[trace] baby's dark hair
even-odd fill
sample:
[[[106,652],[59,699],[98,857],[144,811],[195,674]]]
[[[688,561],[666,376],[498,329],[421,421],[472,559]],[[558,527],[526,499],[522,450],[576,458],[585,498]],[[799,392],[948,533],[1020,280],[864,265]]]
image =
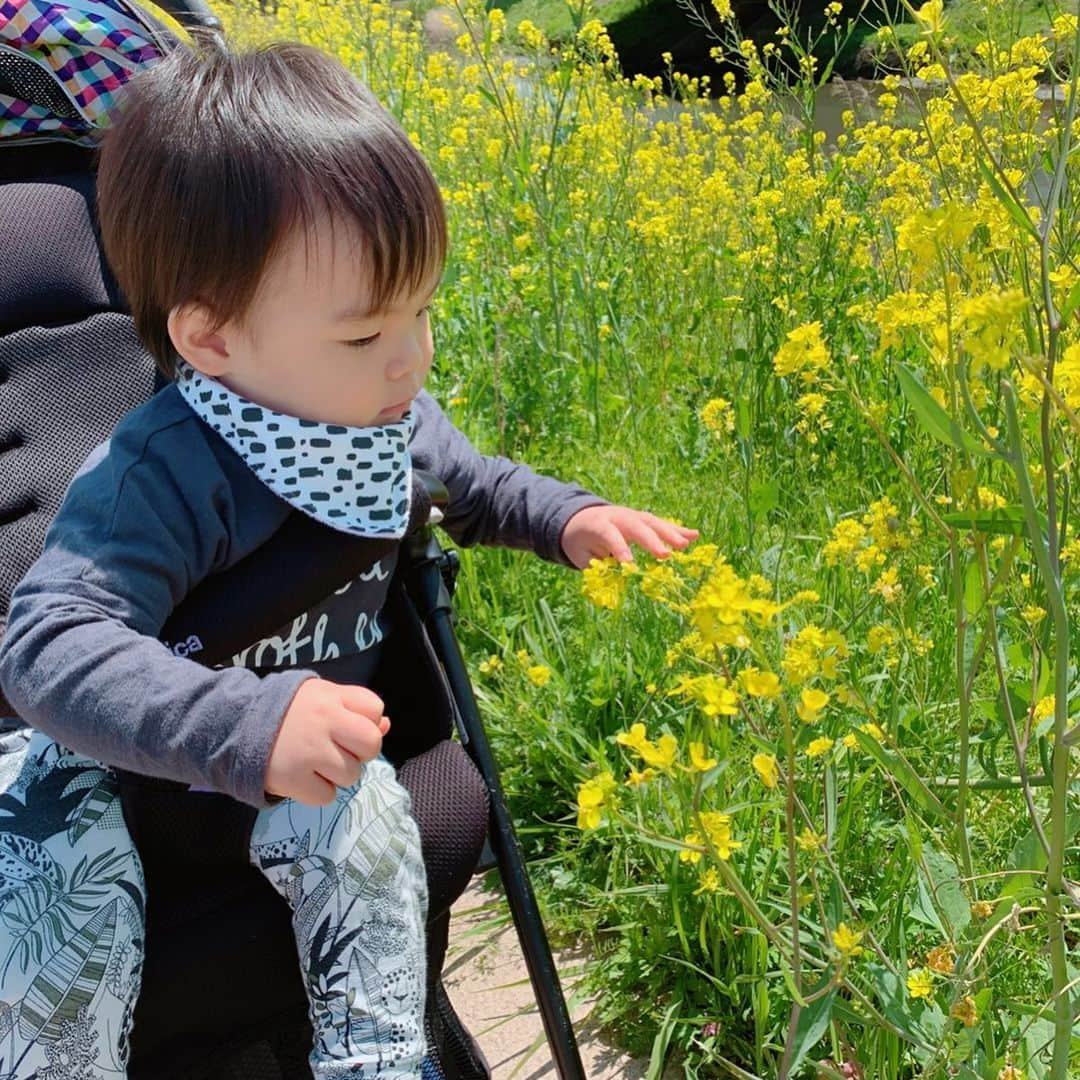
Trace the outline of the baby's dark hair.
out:
[[[444,206],[432,172],[402,129],[367,89],[333,57],[302,44],[278,43],[247,52],[232,52],[221,42],[205,40],[179,48],[125,87],[123,104],[102,140],[98,171],[98,208],[105,254],[128,300],[141,338],[169,378],[174,375],[176,358],[167,330],[168,313],[176,306],[195,301],[205,304],[221,324],[243,315],[253,299],[268,262],[296,227],[310,228],[324,215],[358,235],[375,311],[438,276],[445,258],[447,239]]]

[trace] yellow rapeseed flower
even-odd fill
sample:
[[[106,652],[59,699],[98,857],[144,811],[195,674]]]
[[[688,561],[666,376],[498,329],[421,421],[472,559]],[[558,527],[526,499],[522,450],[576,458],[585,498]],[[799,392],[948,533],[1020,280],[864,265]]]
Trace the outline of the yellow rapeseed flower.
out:
[[[811,741],[808,746],[806,751],[807,757],[814,758],[824,755],[834,746],[834,740],[826,736],[821,736]]]
[[[706,429],[718,438],[725,434],[729,434],[735,431],[735,416],[731,402],[722,397],[717,397],[708,401],[702,408],[700,414],[701,420]]]
[[[551,669],[545,665],[534,665],[527,668],[526,674],[530,682],[537,687],[543,687],[550,681],[552,674]]]
[[[691,846],[681,848],[679,852],[679,860],[683,862],[688,862],[692,864],[700,863],[703,853],[695,848],[700,848],[703,842],[701,835],[695,832],[692,832],[683,837],[683,844]]]
[[[718,762],[716,758],[707,756],[704,744],[699,742],[691,742],[689,745],[689,754],[692,769],[701,772],[705,772],[715,767]]]
[[[864,936],[862,931],[855,931],[849,928],[845,922],[841,922],[831,934],[831,941],[843,959],[858,957],[864,950],[859,943]]]
[[[778,786],[779,776],[778,762],[774,755],[762,753],[758,753],[753,756],[751,763],[765,787],[769,789],[774,789]]]
[[[762,671],[755,667],[746,667],[739,672],[738,678],[745,692],[752,697],[771,699],[779,696],[781,689],[780,680],[774,672]]]
[[[928,998],[932,996],[934,991],[933,977],[930,971],[924,967],[910,973],[906,980],[908,992],[913,999]]]
[[[652,779],[657,775],[656,770],[648,767],[641,771],[630,769],[627,777],[626,784],[632,787],[636,787],[646,783]]]
[[[637,748],[642,758],[648,765],[664,770],[669,769],[676,759],[678,750],[678,742],[672,734],[663,734],[656,744],[646,741]]]
[[[820,714],[828,704],[830,700],[829,694],[816,688],[804,688],[800,694],[800,699],[796,706],[796,713],[803,722],[809,724],[814,723],[820,718]]]
[[[828,349],[823,340],[821,322],[814,321],[796,328],[788,333],[786,339],[775,356],[773,363],[775,374],[782,377],[796,375],[805,383],[812,383],[816,381],[820,372],[829,366],[831,359]]]
[[[977,900],[971,903],[971,912],[974,917],[981,919],[989,918],[993,913],[994,908],[992,904],[985,900]]]
[[[584,830],[595,829],[600,825],[607,807],[616,805],[614,797],[617,787],[615,779],[609,771],[604,771],[596,777],[590,779],[581,784],[578,791],[578,827]]]
[[[611,557],[600,560],[594,558],[582,572],[582,592],[588,600],[598,607],[614,610],[619,607],[626,589],[628,579],[620,570],[618,561]]]

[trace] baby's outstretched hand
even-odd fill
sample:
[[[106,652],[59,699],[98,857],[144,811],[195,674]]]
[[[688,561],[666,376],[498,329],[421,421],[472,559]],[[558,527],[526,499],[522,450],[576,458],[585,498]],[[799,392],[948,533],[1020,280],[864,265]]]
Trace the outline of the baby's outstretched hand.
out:
[[[290,798],[308,805],[326,805],[333,801],[338,787],[351,787],[360,777],[364,762],[374,759],[381,751],[383,735],[389,730],[390,722],[383,712],[383,701],[367,688],[339,684],[312,677],[301,684],[286,712],[270,755],[263,787],[268,794]]]
[[[633,559],[629,544],[636,544],[657,558],[666,558],[673,549],[683,549],[699,535],[697,530],[676,525],[653,514],[623,506],[605,505],[585,508],[573,515],[562,530],[561,543],[563,551],[572,564],[579,569],[585,568],[593,558],[601,559],[611,556],[624,563]]]

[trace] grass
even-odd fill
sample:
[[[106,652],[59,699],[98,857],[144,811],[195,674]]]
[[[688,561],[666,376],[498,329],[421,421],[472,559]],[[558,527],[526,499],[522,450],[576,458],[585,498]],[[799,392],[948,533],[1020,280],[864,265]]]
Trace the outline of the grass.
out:
[[[888,1080],[1017,1080],[1063,1080],[1080,1070],[1080,1045],[1069,1012],[1077,940],[1064,880],[1080,878],[1080,779],[1068,724],[1075,724],[1079,553],[1071,494],[1080,482],[1080,272],[1074,264],[1080,188],[1065,182],[1055,205],[1028,206],[1032,163],[1071,161],[1070,114],[1039,101],[1029,67],[1045,62],[1041,38],[1023,41],[1006,64],[967,73],[962,105],[951,91],[904,124],[884,101],[874,122],[846,124],[831,146],[783,113],[778,90],[749,48],[741,90],[713,101],[684,80],[677,109],[651,86],[618,79],[608,37],[585,23],[560,62],[478,9],[461,54],[426,53],[411,21],[379,2],[345,8],[301,0],[251,21],[262,34],[298,36],[337,51],[372,85],[431,160],[451,213],[452,256],[434,312],[438,355],[432,389],[477,446],[701,528],[698,563],[676,560],[674,578],[642,561],[634,572],[596,567],[584,578],[510,550],[466,551],[459,595],[460,628],[522,839],[555,927],[590,941],[604,1018],[637,1051],[678,1057],[687,1076],[731,1075],[729,1062],[757,1077],[836,1076],[844,1063]],[[1010,52],[1012,8],[1005,3],[993,50]],[[1057,46],[1078,47],[1067,20],[1059,21]],[[1051,785],[1015,780],[1056,766]]]

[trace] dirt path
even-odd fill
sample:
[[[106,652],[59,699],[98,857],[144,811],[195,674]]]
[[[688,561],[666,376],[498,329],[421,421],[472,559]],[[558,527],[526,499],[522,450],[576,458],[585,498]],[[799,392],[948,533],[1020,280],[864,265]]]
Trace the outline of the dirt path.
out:
[[[458,1013],[480,1044],[493,1070],[493,1080],[558,1080],[544,1035],[541,1021],[507,907],[500,893],[485,890],[477,878],[455,906],[449,951],[443,981]],[[574,1022],[585,1073],[589,1080],[643,1080],[647,1071],[646,1063],[635,1060],[605,1044],[583,1019],[588,1014],[591,1002],[574,1000],[575,974],[582,969],[582,956],[567,952],[557,952],[555,961]]]

